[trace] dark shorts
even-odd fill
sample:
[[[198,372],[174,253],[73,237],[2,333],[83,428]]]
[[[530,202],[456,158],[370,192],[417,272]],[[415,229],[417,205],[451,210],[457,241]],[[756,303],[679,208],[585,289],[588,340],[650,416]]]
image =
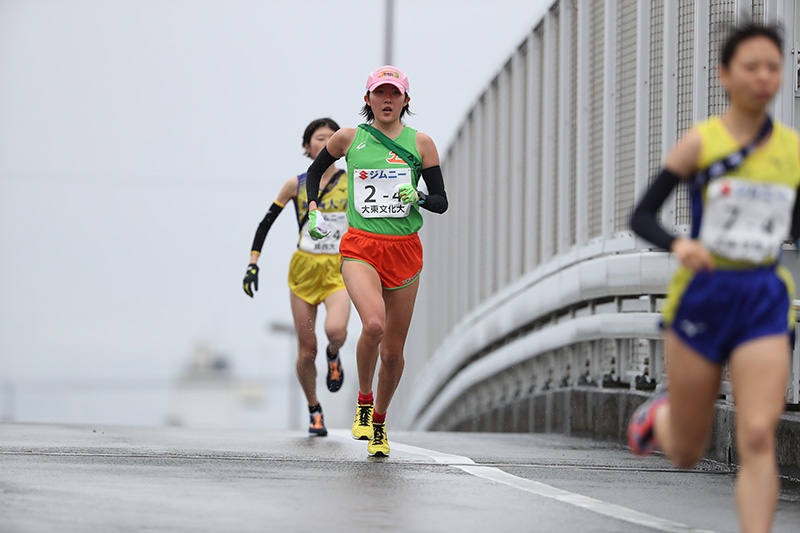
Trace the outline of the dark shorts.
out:
[[[767,336],[790,333],[795,323],[790,311],[793,294],[793,282],[789,273],[782,268],[764,267],[750,270],[721,270],[693,273],[681,268],[671,282],[664,311],[664,326],[670,327],[683,342],[701,354],[711,362],[719,364],[725,363],[735,349],[748,341]]]

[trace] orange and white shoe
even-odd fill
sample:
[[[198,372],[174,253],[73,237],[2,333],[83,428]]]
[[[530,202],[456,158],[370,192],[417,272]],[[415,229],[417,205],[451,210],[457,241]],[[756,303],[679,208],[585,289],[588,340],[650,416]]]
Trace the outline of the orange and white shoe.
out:
[[[328,370],[326,378],[326,383],[327,387],[330,392],[337,392],[342,386],[344,378],[344,373],[339,355],[333,360],[328,359]]]
[[[628,445],[635,455],[647,455],[653,452],[656,447],[654,428],[655,424],[655,415],[658,408],[669,400],[669,396],[667,390],[663,390],[656,393],[636,409],[629,423],[627,431],[628,441]]]
[[[317,436],[322,437],[327,436],[328,432],[324,424],[324,418],[322,412],[317,412],[310,415],[309,434],[313,436]]]

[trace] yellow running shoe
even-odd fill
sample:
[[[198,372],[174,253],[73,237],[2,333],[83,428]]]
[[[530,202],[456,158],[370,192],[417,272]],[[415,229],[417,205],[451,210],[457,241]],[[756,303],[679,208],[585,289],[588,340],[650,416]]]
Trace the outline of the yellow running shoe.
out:
[[[373,436],[368,445],[368,452],[370,456],[377,457],[389,457],[390,448],[386,432],[385,423],[375,423],[373,426]]]
[[[354,420],[352,428],[352,435],[355,440],[370,440],[373,436],[373,430],[372,417],[374,408],[373,404],[362,404],[360,402],[357,406]]]

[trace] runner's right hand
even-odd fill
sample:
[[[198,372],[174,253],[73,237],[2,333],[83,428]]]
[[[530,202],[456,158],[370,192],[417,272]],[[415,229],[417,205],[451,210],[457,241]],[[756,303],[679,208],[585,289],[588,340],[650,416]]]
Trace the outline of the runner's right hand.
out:
[[[691,270],[697,272],[705,270],[710,271],[714,269],[714,265],[712,256],[708,249],[701,243],[693,239],[683,237],[679,237],[673,241],[671,250],[682,265]]]
[[[246,274],[243,281],[243,288],[245,293],[253,299],[254,291],[258,291],[258,276],[259,268],[255,263],[251,263],[247,268]]]
[[[317,209],[309,211],[309,221],[308,232],[313,239],[318,240],[323,238],[330,234],[330,230],[322,213]]]

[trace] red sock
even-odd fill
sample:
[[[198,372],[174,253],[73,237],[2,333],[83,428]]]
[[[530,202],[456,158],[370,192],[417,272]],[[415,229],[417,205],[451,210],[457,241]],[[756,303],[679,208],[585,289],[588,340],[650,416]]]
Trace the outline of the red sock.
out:
[[[386,415],[386,413],[379,413],[375,410],[373,413],[373,423],[377,423],[380,424],[385,423]]]
[[[373,404],[374,400],[372,391],[367,395],[363,395],[359,390],[358,397],[358,403],[361,404]]]

